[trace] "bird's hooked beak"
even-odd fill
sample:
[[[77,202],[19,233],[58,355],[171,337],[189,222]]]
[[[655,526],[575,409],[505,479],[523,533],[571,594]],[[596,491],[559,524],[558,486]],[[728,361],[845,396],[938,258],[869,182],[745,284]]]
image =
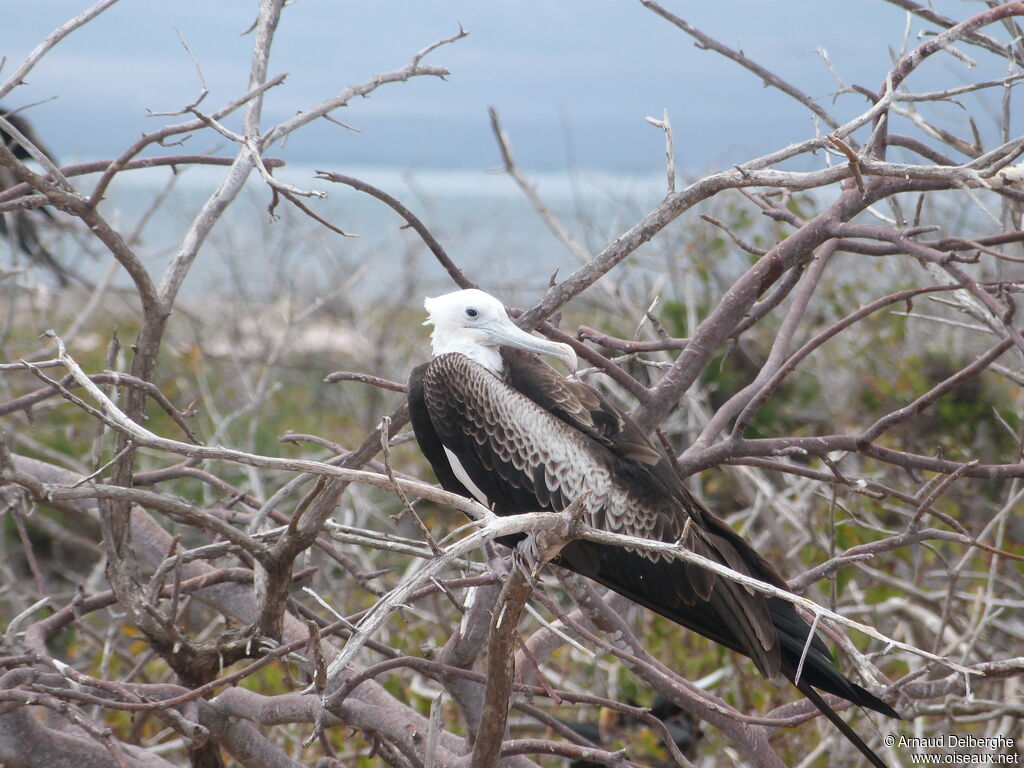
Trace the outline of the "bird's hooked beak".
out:
[[[506,317],[485,322],[477,327],[486,334],[489,344],[495,346],[510,346],[538,354],[556,358],[564,362],[571,372],[575,372],[578,363],[576,354],[572,347],[567,344],[559,343],[535,336],[522,330],[513,324],[511,320]]]

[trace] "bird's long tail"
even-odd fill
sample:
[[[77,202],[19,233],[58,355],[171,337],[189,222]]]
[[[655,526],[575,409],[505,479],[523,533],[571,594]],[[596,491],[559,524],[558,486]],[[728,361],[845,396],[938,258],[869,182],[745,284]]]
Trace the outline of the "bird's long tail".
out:
[[[875,768],[889,768],[886,764],[840,716],[835,711],[811,685],[801,680],[795,683],[795,687],[814,704],[817,709],[850,741]]]

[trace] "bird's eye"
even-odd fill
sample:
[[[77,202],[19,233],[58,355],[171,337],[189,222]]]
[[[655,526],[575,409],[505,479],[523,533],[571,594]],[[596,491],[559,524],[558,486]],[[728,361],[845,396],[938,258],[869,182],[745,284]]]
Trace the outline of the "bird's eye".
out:
[[[479,314],[478,310],[474,308],[470,307],[465,310],[466,317],[472,318],[476,318]]]

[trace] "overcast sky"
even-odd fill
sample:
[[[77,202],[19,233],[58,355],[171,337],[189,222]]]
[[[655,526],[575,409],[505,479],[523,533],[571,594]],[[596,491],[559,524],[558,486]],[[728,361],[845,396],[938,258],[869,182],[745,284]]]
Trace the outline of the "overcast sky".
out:
[[[633,0],[297,0],[285,9],[269,65],[271,74],[289,72],[288,81],[267,98],[266,121],[280,120],[372,75],[403,66],[418,49],[465,26],[470,36],[433,53],[427,61],[450,69],[448,81],[426,78],[385,87],[336,114],[362,133],[354,134],[323,121],[302,131],[272,154],[336,169],[371,164],[420,169],[494,167],[499,158],[487,124],[487,105],[498,108],[522,165],[533,169],[600,168],[640,173],[658,172],[662,166],[663,138],[643,118],[668,109],[678,141],[681,165],[692,171],[735,163],[812,135],[815,129],[805,109],[718,55],[697,49],[686,35]],[[193,65],[179,42],[176,27],[194,50],[211,92],[203,104],[209,110],[245,92],[252,35],[241,36],[254,19],[256,3],[242,0],[124,0],[58,45],[4,103],[9,109],[56,97],[26,114],[61,159],[113,157],[143,131],[158,127],[166,118],[146,118],[146,110],[175,111],[195,98],[200,87]],[[815,50],[823,46],[846,81],[877,90],[890,63],[889,49],[901,46],[907,14],[884,2],[867,0],[663,0],[667,8],[788,79],[847,118],[863,109],[864,98],[849,94],[830,104],[836,82]],[[0,50],[7,75],[48,32],[89,5],[85,0],[0,0]],[[942,55],[909,82],[922,89],[955,85],[975,75],[951,56]],[[939,9],[961,18],[982,8],[978,2],[937,2]],[[193,137],[189,145],[198,152],[218,140],[212,135]],[[949,107],[950,126],[961,118]],[[915,21],[914,33],[928,26]]]

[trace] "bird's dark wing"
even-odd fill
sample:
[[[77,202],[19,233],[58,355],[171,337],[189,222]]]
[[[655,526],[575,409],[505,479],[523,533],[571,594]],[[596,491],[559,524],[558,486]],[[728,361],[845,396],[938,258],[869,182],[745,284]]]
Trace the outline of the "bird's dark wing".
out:
[[[411,423],[421,451],[430,463],[440,483],[445,490],[470,498],[473,496],[456,477],[444,452],[444,447],[433,426],[424,398],[423,385],[424,375],[428,364],[423,364],[414,368],[408,380],[407,397]]]
[[[511,387],[524,394],[544,409],[608,448],[617,455],[650,466],[658,464],[663,455],[652,447],[643,433],[632,421],[594,389],[581,382],[568,380],[532,353],[504,346],[501,351],[505,366],[503,378]]]

